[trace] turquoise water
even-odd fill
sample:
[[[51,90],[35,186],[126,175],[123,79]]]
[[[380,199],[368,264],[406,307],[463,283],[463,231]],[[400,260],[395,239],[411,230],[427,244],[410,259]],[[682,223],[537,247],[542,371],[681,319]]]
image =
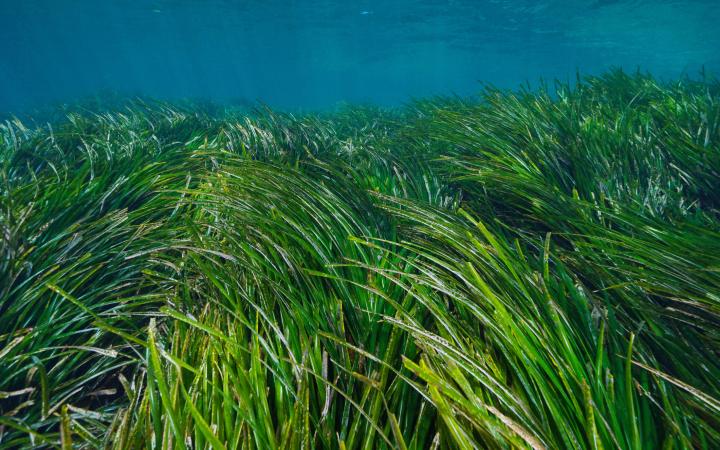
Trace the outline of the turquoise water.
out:
[[[278,108],[322,109],[343,102],[402,103],[414,97],[453,94],[468,95],[479,91],[484,82],[505,88],[545,79],[573,80],[577,71],[586,74],[599,73],[611,67],[647,71],[663,79],[698,75],[703,68],[709,73],[720,73],[720,1],[612,0],[559,1],[487,0],[358,1],[90,0],[0,0],[0,111],[23,111],[54,102],[71,102],[90,95],[146,96],[163,99],[200,98],[221,102],[263,102]]]

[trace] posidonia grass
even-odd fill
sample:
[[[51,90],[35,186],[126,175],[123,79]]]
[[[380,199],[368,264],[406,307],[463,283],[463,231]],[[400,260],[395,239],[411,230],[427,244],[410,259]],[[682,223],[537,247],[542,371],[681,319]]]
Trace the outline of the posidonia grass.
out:
[[[487,89],[478,100],[429,99],[395,110],[348,106],[331,114],[296,116],[263,110],[248,114],[146,103],[118,111],[76,114],[39,128],[7,121],[0,131],[0,448],[427,449],[473,448],[622,449],[720,448],[720,84],[713,80],[660,83],[648,76],[615,71],[568,86],[560,84],[537,92]]]

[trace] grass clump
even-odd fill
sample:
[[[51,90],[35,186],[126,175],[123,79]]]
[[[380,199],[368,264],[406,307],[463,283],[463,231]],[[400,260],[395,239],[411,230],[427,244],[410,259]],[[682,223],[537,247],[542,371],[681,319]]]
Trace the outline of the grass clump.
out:
[[[616,72],[537,92],[486,90],[479,100],[435,99],[417,102],[397,111],[354,106],[324,115],[291,116],[263,110],[247,115],[144,103],[122,111],[74,114],[49,126],[29,128],[17,121],[3,124],[0,136],[0,448],[340,448],[344,449],[507,448],[718,448],[720,439],[720,87],[715,81],[659,83],[650,77]]]

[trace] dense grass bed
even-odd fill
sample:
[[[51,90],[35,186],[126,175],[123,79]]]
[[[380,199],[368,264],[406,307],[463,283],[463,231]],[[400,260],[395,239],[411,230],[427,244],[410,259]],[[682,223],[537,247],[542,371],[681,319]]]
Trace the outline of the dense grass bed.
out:
[[[202,113],[189,106],[141,105],[115,112],[75,114],[49,125],[29,127],[15,120],[0,127],[0,448],[333,449],[517,448],[578,449],[720,448],[720,86],[716,81],[659,83],[647,76],[612,72],[571,87],[559,85],[543,92],[507,92],[487,89],[480,100],[442,99],[419,101],[395,111],[353,106],[328,115],[294,116],[267,111]]]

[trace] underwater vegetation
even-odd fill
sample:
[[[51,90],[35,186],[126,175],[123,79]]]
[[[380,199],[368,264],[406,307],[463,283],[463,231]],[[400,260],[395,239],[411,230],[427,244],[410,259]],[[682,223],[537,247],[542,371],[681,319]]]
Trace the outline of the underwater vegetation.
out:
[[[349,107],[327,114],[290,115],[270,111],[205,113],[165,104],[140,104],[120,111],[77,114],[41,127],[8,120],[0,129],[0,448],[427,449],[517,448],[578,449],[720,448],[720,83],[713,81],[658,82],[649,76],[612,71],[571,86],[559,84],[536,91],[486,89],[479,99],[427,99],[396,109]]]

